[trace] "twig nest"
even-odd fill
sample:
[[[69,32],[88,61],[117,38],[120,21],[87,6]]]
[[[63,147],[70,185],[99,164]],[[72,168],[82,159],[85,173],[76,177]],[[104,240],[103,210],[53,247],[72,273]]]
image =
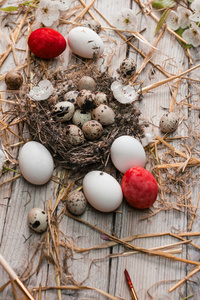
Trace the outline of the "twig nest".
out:
[[[96,92],[95,99],[95,105],[98,106],[102,104],[106,104],[107,105],[108,103],[107,96],[106,94],[102,92],[98,92],[97,94]]]
[[[84,135],[82,131],[78,126],[74,125],[70,125],[72,124],[66,126],[66,132],[67,142],[71,144],[72,145],[77,146],[83,144],[85,140]]]
[[[136,63],[133,59],[129,58],[125,58],[127,59],[124,59],[120,65],[119,71],[120,75],[124,78],[128,78],[135,74],[136,72],[136,67],[137,67]]]
[[[69,211],[73,214],[75,215],[79,215],[83,214],[87,206],[87,201],[84,195],[81,191],[77,191],[75,190],[68,193],[66,201],[66,206]]]
[[[94,80],[94,79],[89,76],[84,76],[79,80],[78,85],[78,87],[79,91],[84,90],[91,90],[89,91],[94,92],[96,89],[96,84]]]
[[[97,121],[101,123],[101,124],[106,126],[109,125],[113,124],[115,121],[115,114],[113,110],[109,107],[106,105],[102,104],[100,105],[92,111],[92,119]]]
[[[173,132],[173,131],[177,129],[179,122],[179,118],[177,114],[172,112],[170,112],[165,114],[161,117],[159,125],[159,127],[162,132],[167,133]]]
[[[32,229],[37,232],[41,233],[45,231],[47,227],[48,220],[46,212],[40,208],[34,208],[30,210],[28,214],[28,223],[31,229]]]
[[[74,105],[71,102],[67,101],[64,101],[60,102],[55,105],[53,115],[55,116],[56,120],[61,121],[69,121],[72,117],[74,113],[75,109]]]
[[[83,90],[79,92],[77,99],[77,104],[81,110],[88,111],[94,108],[95,106],[95,95],[89,90]]]
[[[87,121],[87,122],[83,124],[82,129],[83,132],[85,137],[89,140],[94,140],[98,139],[102,136],[103,130],[103,129],[102,125],[98,122],[94,120],[90,120],[92,121]]]
[[[6,75],[5,79],[5,83],[6,83],[8,89],[11,90],[18,90],[21,86],[23,83],[23,78],[22,74],[18,71],[9,71]]]
[[[77,91],[70,91],[64,94],[64,101],[68,101],[74,104],[76,104],[76,100],[79,92]]]
[[[72,120],[73,124],[77,126],[81,126],[80,127],[86,122],[91,120],[92,119],[91,114],[91,112],[87,112],[80,110],[82,109],[77,109],[74,114]]]
[[[85,20],[82,25],[83,27],[87,27],[91,29],[97,33],[98,34],[99,34],[101,30],[101,26],[100,22],[96,21],[98,20],[90,19],[92,20]]]

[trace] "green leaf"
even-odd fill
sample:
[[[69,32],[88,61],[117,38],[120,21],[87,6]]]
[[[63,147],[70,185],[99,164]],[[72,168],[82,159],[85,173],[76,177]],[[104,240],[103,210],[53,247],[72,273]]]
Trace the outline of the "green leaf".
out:
[[[156,35],[163,25],[165,21],[166,20],[168,15],[171,10],[168,8],[169,9],[165,9],[165,10],[161,16],[161,17],[158,22],[155,30],[155,35]]]
[[[178,41],[181,45],[183,47],[186,49],[188,49],[192,47],[194,47],[190,44],[186,44],[177,38]],[[182,36],[183,32],[187,29],[188,29],[188,27],[184,29],[180,27],[175,31],[179,36],[183,37]]]
[[[11,6],[3,8],[0,9],[0,10],[9,12],[10,11],[15,11],[19,9],[19,7]]]
[[[157,9],[168,8],[169,8],[173,7],[176,3],[175,1],[171,0],[154,0],[154,2],[152,4],[153,7]]]

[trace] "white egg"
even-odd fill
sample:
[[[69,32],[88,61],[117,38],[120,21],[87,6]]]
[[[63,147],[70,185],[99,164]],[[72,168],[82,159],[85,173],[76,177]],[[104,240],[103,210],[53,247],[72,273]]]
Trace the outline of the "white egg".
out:
[[[122,201],[123,197],[121,187],[117,180],[113,177],[107,173],[99,171],[92,171],[88,173],[84,176],[83,183],[83,190],[86,198],[91,205],[96,209],[102,212],[109,212],[113,211],[119,207]]]
[[[34,141],[30,141],[25,144],[21,149],[19,155],[19,164],[20,170],[24,178],[31,183],[36,185],[40,185],[44,184],[49,181],[52,175],[54,167],[53,159],[50,153],[43,145],[39,143]]]
[[[75,27],[69,32],[68,39],[68,44],[72,51],[73,52],[78,55],[85,58],[94,58],[98,57],[103,53],[104,49],[104,45],[102,40],[97,33],[90,29],[85,27]]]
[[[124,135],[118,138],[112,143],[110,151],[111,153],[111,159],[114,165],[120,172],[124,173],[129,169],[133,167],[144,167],[146,162],[146,155],[143,147],[141,143],[133,137]]]

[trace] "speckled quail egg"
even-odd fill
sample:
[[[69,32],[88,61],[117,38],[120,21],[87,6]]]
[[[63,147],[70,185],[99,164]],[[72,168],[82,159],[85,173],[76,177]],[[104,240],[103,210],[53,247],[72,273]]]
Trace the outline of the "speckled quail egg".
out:
[[[89,140],[94,140],[98,139],[102,136],[103,130],[103,129],[102,125],[98,122],[94,120],[90,120],[92,121],[87,121],[87,122],[83,124],[82,129],[83,132],[85,137]]]
[[[88,111],[94,108],[95,108],[95,95],[89,90],[83,90],[79,92],[77,99],[77,104],[81,110]]]
[[[106,105],[108,104],[107,95],[105,93],[101,92],[97,92],[95,95],[95,105],[98,106],[101,104],[106,104]]]
[[[97,33],[98,34],[99,34],[101,30],[101,26],[100,22],[96,21],[98,20],[90,19],[92,20],[85,20],[82,25],[83,27],[87,27],[91,29]]]
[[[48,220],[46,212],[43,209],[39,208],[34,208],[30,210],[28,214],[28,223],[31,228],[32,229],[37,232],[41,233],[45,231],[47,227]]]
[[[80,110],[82,109],[77,109],[74,114],[72,120],[73,124],[81,127],[84,123],[91,120],[92,119],[91,114],[91,112],[87,112]]]
[[[170,112],[165,114],[161,117],[159,125],[159,127],[161,131],[165,133],[170,132],[172,132],[177,129],[179,122],[179,118],[177,114],[172,112]]]
[[[101,124],[106,126],[109,125],[113,124],[115,121],[115,114],[113,110],[109,107],[106,105],[102,104],[100,105],[92,111],[92,119],[97,121],[101,123]]]
[[[83,76],[79,81],[78,83],[78,87],[79,91],[84,90],[91,90],[89,91],[94,92],[96,89],[96,84],[93,78],[89,76]]]
[[[119,72],[122,77],[126,78],[130,77],[136,73],[136,63],[133,59],[129,58],[125,58],[127,59],[124,59],[120,65]]]
[[[75,146],[83,144],[85,140],[84,135],[82,131],[78,126],[74,125],[70,125],[72,124],[66,126],[66,130],[67,142],[71,143],[70,144]]]
[[[83,193],[84,192],[74,190],[69,193],[68,194],[66,200],[66,206],[67,208],[71,213],[75,215],[79,215],[83,214],[87,206],[87,201]]]
[[[63,101],[58,103],[54,106],[54,111],[53,115],[57,118],[56,119],[63,122],[64,121],[69,121],[72,117],[74,113],[75,109],[74,105],[71,102],[67,101]]]
[[[77,91],[70,91],[64,94],[64,101],[68,101],[74,104],[76,104],[76,100],[79,92]]]

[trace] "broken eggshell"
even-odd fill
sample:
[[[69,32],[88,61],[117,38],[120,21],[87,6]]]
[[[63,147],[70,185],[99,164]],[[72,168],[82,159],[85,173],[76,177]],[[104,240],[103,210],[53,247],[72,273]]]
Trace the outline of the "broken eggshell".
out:
[[[53,93],[54,89],[50,81],[48,80],[43,80],[39,82],[38,86],[33,87],[32,91],[31,89],[28,95],[29,96],[31,100],[39,101],[41,100],[45,100],[49,98]]]
[[[138,94],[134,89],[134,88],[129,85],[123,85],[119,82],[118,81],[114,81],[111,85],[111,90],[113,91],[113,95],[115,99],[119,102],[123,104],[132,103],[137,100],[139,95]]]
[[[100,56],[103,53],[104,49],[104,45],[102,40],[97,33],[93,31],[93,30],[86,27],[81,27],[79,26],[74,28],[69,32],[68,39],[68,44],[71,50],[76,54],[82,57],[87,58],[96,58]]]

